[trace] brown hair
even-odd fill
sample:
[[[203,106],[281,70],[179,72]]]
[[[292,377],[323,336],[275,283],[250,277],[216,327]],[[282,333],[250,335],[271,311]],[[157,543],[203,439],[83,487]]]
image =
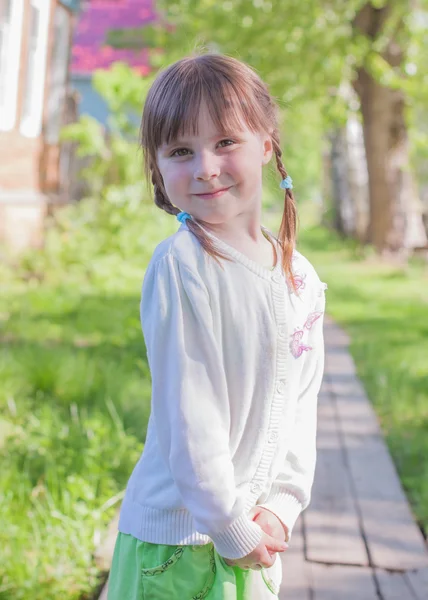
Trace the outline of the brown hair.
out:
[[[191,132],[196,135],[198,115],[201,102],[206,102],[211,118],[221,133],[226,133],[239,125],[243,118],[251,132],[270,132],[277,167],[282,179],[287,177],[287,172],[282,162],[278,124],[278,107],[270,94],[266,85],[252,68],[238,60],[222,54],[208,53],[181,59],[160,72],[149,90],[143,112],[141,130],[141,141],[144,153],[144,164],[147,181],[153,183],[155,204],[170,214],[177,215],[180,211],[167,196],[156,160],[157,149],[164,143],[169,143],[179,136]],[[291,189],[286,189],[284,209],[278,236],[278,242],[282,250],[282,268],[295,290],[291,264],[296,235],[296,205]],[[204,249],[219,262],[217,257],[231,260],[218,250],[195,218],[186,220],[187,227],[197,238]]]

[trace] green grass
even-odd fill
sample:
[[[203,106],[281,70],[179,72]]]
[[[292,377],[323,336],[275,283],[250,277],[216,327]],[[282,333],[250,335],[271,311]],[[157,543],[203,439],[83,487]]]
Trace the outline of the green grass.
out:
[[[1,469],[0,474],[0,557],[0,599],[74,599],[88,597],[97,584],[100,574],[93,558],[93,553],[113,513],[130,472],[141,451],[145,434],[150,402],[149,374],[138,317],[139,280],[134,295],[106,295],[95,291],[80,293],[69,289],[23,286],[3,294],[1,302],[0,403],[2,418],[0,422]]]
[[[424,531],[428,533],[428,266],[415,260],[407,267],[382,263],[369,252],[365,258],[352,241],[346,243],[324,229],[308,227],[300,232],[300,249],[313,262],[322,280],[328,283],[327,300],[327,312],[349,332],[351,340],[350,350],[365,388],[379,418],[382,430],[416,518]]]

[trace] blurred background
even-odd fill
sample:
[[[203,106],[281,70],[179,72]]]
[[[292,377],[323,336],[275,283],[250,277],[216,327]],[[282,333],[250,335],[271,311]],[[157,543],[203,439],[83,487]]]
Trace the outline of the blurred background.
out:
[[[129,475],[143,447],[150,404],[150,378],[139,320],[140,291],[145,268],[156,245],[179,228],[176,219],[155,207],[143,177],[138,131],[145,95],[159,68],[198,49],[223,52],[247,62],[264,78],[280,107],[284,165],[292,177],[300,215],[299,249],[309,257],[328,286],[328,312],[352,337],[351,353],[376,412],[415,517],[426,536],[428,521],[428,0],[223,0],[81,0],[0,0],[0,600],[96,599],[109,566],[102,550],[109,524],[118,510]],[[277,234],[284,198],[273,163],[265,173],[264,224]]]

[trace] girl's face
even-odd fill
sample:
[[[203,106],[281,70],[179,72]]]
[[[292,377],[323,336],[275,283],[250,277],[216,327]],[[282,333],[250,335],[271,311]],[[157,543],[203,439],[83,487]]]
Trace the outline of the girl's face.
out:
[[[202,103],[198,119],[198,136],[187,135],[159,148],[157,152],[157,164],[163,179],[166,192],[172,204],[202,221],[212,224],[223,223],[245,213],[250,217],[258,217],[261,210],[262,188],[262,166],[268,163],[272,155],[272,144],[270,136],[251,132],[243,122],[240,131],[231,131],[228,136],[221,135],[215,126],[210,116],[206,105]]]

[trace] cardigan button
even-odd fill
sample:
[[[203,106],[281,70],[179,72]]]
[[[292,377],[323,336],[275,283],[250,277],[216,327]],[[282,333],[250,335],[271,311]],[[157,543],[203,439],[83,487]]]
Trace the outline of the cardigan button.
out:
[[[281,280],[281,274],[279,273],[275,273],[272,275],[272,279],[275,283],[279,283]]]
[[[251,484],[251,491],[255,493],[261,491],[262,488],[260,484],[256,482],[255,482]]]
[[[281,323],[278,328],[278,332],[280,337],[284,337],[285,336],[286,328],[285,324],[283,323]]]
[[[274,431],[270,431],[268,435],[268,443],[275,443],[278,439],[278,432]]]
[[[284,379],[282,380],[280,380],[277,385],[276,388],[277,393],[281,395],[284,393],[286,384],[286,380]]]

